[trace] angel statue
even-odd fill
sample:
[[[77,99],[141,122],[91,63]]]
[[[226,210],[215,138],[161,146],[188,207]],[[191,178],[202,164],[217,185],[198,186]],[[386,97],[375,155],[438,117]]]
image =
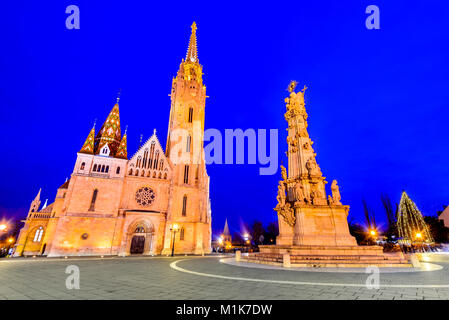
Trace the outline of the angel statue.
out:
[[[279,181],[278,189],[278,193],[277,197],[278,205],[279,206],[281,207],[285,205],[286,201],[286,191],[285,186],[283,181]]]
[[[341,205],[341,197],[339,189],[339,187],[337,184],[337,180],[333,180],[332,184],[331,185],[331,189],[333,201],[336,205],[337,204]]]

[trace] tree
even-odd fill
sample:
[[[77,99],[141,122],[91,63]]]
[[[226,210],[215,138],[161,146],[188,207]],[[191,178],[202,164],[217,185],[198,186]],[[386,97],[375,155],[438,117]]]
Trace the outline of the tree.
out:
[[[254,221],[253,225],[252,223],[250,234],[253,241],[255,245],[259,245],[259,244],[263,243],[263,238],[261,238],[261,236],[263,237],[265,230],[264,230],[262,222],[258,221]]]
[[[398,234],[405,242],[410,243],[417,241],[433,242],[433,238],[431,234],[428,226],[423,218],[422,214],[418,209],[416,205],[408,196],[405,191],[403,191],[399,205],[398,215],[397,222]]]
[[[445,227],[443,221],[438,219],[437,217],[429,216],[425,216],[424,219],[428,226],[431,234],[436,243],[447,243],[449,239],[449,228]]]
[[[244,244],[244,240],[239,232],[234,232],[232,236],[232,241],[233,245],[237,245],[239,246]]]
[[[278,223],[272,222],[267,226],[265,233],[264,234],[264,244],[275,244],[276,242],[276,238],[278,235],[279,234]]]
[[[397,210],[393,210],[393,205],[392,207],[391,201],[388,195],[381,195],[381,201],[385,210],[386,215],[388,224],[386,235],[387,239],[397,238],[397,225],[396,218]]]
[[[365,218],[368,228],[376,230],[377,228],[374,212],[372,210],[368,205],[365,199],[362,199],[362,200],[364,211]]]
[[[360,244],[366,241],[366,233],[364,227],[358,223],[351,219],[348,223],[350,234],[355,237],[358,244]]]

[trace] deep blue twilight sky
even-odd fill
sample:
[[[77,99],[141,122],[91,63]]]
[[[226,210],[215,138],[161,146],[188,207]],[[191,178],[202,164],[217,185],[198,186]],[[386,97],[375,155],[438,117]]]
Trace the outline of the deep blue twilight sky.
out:
[[[272,2],[120,1],[88,1],[73,0],[56,2],[28,1],[8,1],[2,4],[0,15],[1,44],[0,57],[0,126],[1,130],[0,217],[24,217],[39,187],[43,187],[43,198],[54,199],[56,189],[71,174],[76,156],[96,117],[100,126],[114,104],[118,89],[123,88],[120,107],[122,126],[128,125],[128,152],[132,155],[136,150],[141,132],[147,139],[155,128],[164,147],[169,115],[171,80],[185,55],[192,21],[198,24],[199,61],[204,67],[204,80],[207,87],[206,128],[280,129],[279,155],[284,161],[286,123],[284,119],[286,88],[291,79],[298,80],[300,88],[307,84],[306,105],[309,116],[309,130],[321,168],[328,181],[339,180],[343,202],[351,206],[349,219],[363,221],[362,198],[375,210],[377,220],[385,220],[380,198],[381,193],[387,193],[396,204],[404,188],[425,214],[434,214],[449,202],[449,89],[449,1],[401,1],[293,1],[289,3]],[[232,232],[239,231],[241,221],[250,222],[257,218],[267,223],[276,220],[275,211],[277,182],[281,175],[259,176],[259,165],[210,165],[213,229],[220,230],[227,216]],[[80,30],[65,29],[65,7],[74,3],[80,7]],[[367,30],[365,8],[372,3],[380,7],[380,30]]]

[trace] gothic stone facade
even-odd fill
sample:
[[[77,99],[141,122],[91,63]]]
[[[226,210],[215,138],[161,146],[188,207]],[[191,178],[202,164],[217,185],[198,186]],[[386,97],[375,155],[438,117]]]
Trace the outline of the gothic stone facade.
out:
[[[32,255],[62,256],[85,255],[125,255],[134,254],[154,255],[171,253],[175,234],[175,254],[202,254],[211,252],[211,216],[209,198],[209,178],[207,174],[203,154],[203,141],[206,89],[202,81],[202,67],[198,61],[196,38],[196,25],[193,24],[186,60],[181,63],[180,68],[172,83],[170,119],[165,153],[155,132],[128,161],[127,151],[127,134],[121,135],[119,108],[119,98],[98,134],[93,127],[76,159],[71,178],[58,189],[54,202],[39,211],[40,203],[40,192],[32,203],[15,248],[15,256]],[[174,225],[180,226],[177,233],[172,231]]]

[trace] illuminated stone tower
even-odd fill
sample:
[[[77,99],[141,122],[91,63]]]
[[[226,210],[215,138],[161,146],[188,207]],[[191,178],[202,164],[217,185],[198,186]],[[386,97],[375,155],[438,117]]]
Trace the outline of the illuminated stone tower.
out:
[[[168,218],[168,225],[179,222],[184,224],[189,223],[194,232],[196,247],[194,253],[210,252],[210,235],[211,219],[209,209],[209,179],[205,166],[203,144],[205,112],[206,89],[202,77],[202,64],[199,65],[196,32],[197,28],[195,21],[191,27],[191,34],[185,60],[183,58],[176,76],[172,81],[171,100],[171,105],[167,138],[166,155],[173,165],[173,196]],[[168,250],[170,241],[166,238],[166,249]]]

